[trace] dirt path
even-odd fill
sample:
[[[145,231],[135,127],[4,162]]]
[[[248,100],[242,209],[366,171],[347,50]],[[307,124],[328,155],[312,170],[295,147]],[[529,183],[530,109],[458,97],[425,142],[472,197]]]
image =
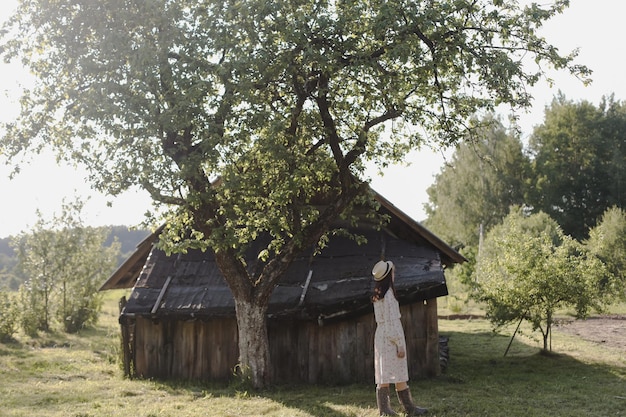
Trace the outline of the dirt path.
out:
[[[575,320],[559,324],[558,330],[579,336],[583,339],[614,348],[618,348],[626,352],[626,316],[622,315],[616,315],[612,316],[608,316],[592,317],[585,320]]]

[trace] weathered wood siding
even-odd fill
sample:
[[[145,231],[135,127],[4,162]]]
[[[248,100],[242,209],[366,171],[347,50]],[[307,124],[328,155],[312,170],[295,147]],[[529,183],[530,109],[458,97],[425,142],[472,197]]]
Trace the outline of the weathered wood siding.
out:
[[[137,317],[139,318],[122,320],[122,330],[125,361],[124,367],[130,375],[145,378],[225,381],[231,378],[238,359],[236,319],[180,321]],[[356,318],[322,325],[312,322],[288,321],[271,321],[268,326],[270,349],[276,380],[284,382],[331,383],[373,382],[373,345],[375,326],[374,313]],[[438,375],[440,371],[436,298],[427,301],[400,307],[406,336],[410,376],[414,379]]]
[[[235,319],[225,319],[204,321],[196,320],[192,321],[152,320],[148,318],[139,317],[122,324],[122,334],[126,335],[124,328],[129,328],[134,320],[134,341],[131,351],[135,354],[128,359],[133,363],[125,368],[135,370],[131,375],[143,378],[209,380],[224,380],[231,376],[238,357],[236,323]]]

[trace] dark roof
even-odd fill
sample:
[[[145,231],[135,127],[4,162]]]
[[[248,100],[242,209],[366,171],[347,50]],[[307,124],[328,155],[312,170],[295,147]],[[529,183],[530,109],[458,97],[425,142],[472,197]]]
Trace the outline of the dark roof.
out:
[[[409,240],[430,245],[440,251],[443,264],[450,267],[457,263],[462,263],[468,261],[462,255],[421,224],[413,219],[394,205],[388,200],[378,193],[374,192],[374,198],[381,206],[380,211],[390,215],[390,222],[386,228],[399,236]]]
[[[141,272],[152,248],[164,227],[163,225],[138,244],[135,250],[118,268],[101,287],[99,291],[114,289],[132,288],[137,278]]]
[[[343,318],[371,311],[370,293],[372,288],[371,269],[374,263],[382,258],[392,260],[396,266],[396,287],[400,303],[407,303],[448,295],[443,271],[444,267],[463,262],[465,258],[436,236],[404,213],[375,191],[373,196],[380,205],[379,213],[389,216],[389,223],[381,230],[366,222],[351,231],[366,238],[367,243],[359,245],[352,239],[337,235],[331,237],[326,248],[314,256],[311,251],[302,253],[293,263],[272,294],[268,313],[274,318],[313,319]],[[234,316],[234,301],[231,293],[216,265],[211,251],[192,250],[185,254],[168,255],[154,247],[162,227],[138,245],[137,249],[104,284],[100,289],[134,288],[122,315],[140,315],[208,318]],[[246,260],[251,271],[258,261],[257,250],[252,249]]]
[[[390,221],[385,230],[399,237],[423,245],[435,247],[440,253],[441,262],[448,267],[456,263],[462,263],[467,260],[459,253],[419,223],[403,212],[378,193],[372,190],[375,199],[380,205],[380,213],[389,215]],[[134,253],[116,270],[102,286],[100,290],[132,288],[144,265],[153,246],[158,240],[159,235],[163,229],[164,224],[141,242]]]
[[[268,313],[270,317],[309,320],[325,320],[363,314],[372,310],[370,299],[373,282],[371,274],[372,265],[380,259],[382,247],[389,254],[388,258],[396,265],[396,287],[401,304],[447,295],[447,289],[438,251],[431,247],[420,246],[397,238],[384,231],[368,230],[357,230],[368,239],[366,244],[358,245],[353,239],[334,235],[321,253],[313,257],[308,252],[297,258],[273,292]],[[185,254],[167,256],[162,250],[153,249],[134,287],[123,314],[176,317],[213,318],[234,316],[234,300],[210,252],[192,251]],[[254,268],[255,258],[250,256],[249,268]]]

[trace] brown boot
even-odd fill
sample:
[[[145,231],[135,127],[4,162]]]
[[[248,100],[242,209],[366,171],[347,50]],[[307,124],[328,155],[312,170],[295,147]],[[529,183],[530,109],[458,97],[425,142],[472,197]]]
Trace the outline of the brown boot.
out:
[[[410,416],[417,416],[426,414],[428,410],[427,409],[416,406],[413,402],[409,388],[407,387],[406,389],[401,391],[397,391],[397,395],[400,402],[404,408],[407,415]]]
[[[386,387],[377,387],[376,391],[377,397],[377,403],[380,416],[397,416],[398,414],[391,408],[390,401],[390,390],[388,386]]]

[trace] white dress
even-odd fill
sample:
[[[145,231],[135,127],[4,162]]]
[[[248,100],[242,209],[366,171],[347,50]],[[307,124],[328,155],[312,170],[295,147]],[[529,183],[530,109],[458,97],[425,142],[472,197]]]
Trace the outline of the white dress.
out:
[[[374,354],[375,380],[376,384],[382,384],[403,382],[408,380],[408,371],[406,355],[402,358],[397,357],[398,348],[402,348],[406,353],[406,345],[405,338],[400,318],[401,316],[398,302],[395,297],[392,289],[389,289],[383,299],[373,303],[375,316],[377,324],[374,343]]]

